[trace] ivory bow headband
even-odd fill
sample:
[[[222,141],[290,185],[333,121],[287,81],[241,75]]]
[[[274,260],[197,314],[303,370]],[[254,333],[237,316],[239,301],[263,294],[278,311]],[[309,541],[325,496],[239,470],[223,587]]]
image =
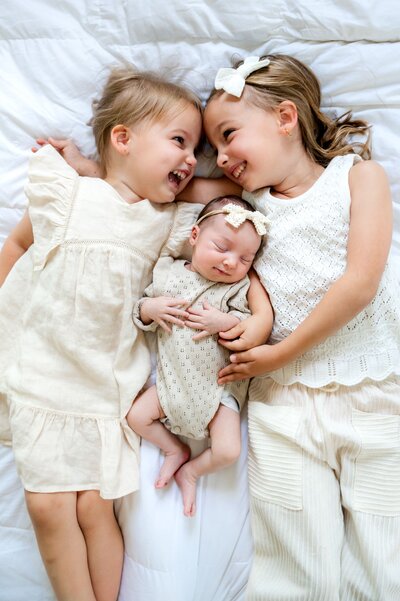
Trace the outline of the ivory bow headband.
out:
[[[240,98],[244,88],[246,78],[253,72],[269,65],[271,60],[267,59],[259,60],[261,59],[255,55],[250,57],[247,57],[241,65],[235,69],[231,68],[220,68],[217,73],[215,80],[215,89],[222,89],[229,94]]]
[[[196,221],[195,225],[197,225],[208,217],[219,214],[226,214],[225,221],[237,229],[243,224],[246,219],[252,222],[257,232],[261,236],[267,233],[266,227],[270,222],[268,218],[258,211],[250,211],[240,206],[233,203],[229,203],[220,209],[209,212]]]

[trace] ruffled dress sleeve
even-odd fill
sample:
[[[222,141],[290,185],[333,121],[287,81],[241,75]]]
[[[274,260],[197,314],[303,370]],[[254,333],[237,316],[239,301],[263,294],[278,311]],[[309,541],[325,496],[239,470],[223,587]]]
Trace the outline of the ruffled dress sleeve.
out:
[[[24,189],[29,202],[29,214],[32,224],[34,240],[33,254],[34,272],[43,269],[51,252],[63,242],[79,178],[77,172],[71,167],[66,162],[51,145],[46,145],[31,157],[28,172],[28,182]]]
[[[165,244],[161,250],[160,257],[168,256],[175,258],[183,258],[187,259],[191,257],[190,247],[188,241],[192,228],[196,221],[199,213],[205,206],[202,204],[195,204],[184,202],[177,202],[174,220],[169,237]]]

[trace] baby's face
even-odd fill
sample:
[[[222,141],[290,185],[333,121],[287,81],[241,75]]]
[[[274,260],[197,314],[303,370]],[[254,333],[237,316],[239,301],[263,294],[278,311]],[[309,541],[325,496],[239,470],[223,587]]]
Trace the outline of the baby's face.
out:
[[[190,242],[193,248],[191,269],[210,281],[225,283],[234,283],[240,281],[248,272],[261,243],[261,238],[257,233],[252,223],[246,220],[238,229],[230,225],[225,220],[225,215],[221,214],[206,219],[199,225],[193,226]]]

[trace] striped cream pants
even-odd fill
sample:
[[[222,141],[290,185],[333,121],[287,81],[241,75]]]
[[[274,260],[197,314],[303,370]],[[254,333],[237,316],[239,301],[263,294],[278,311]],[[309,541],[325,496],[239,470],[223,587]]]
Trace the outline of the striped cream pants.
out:
[[[270,379],[253,379],[249,393],[249,474],[254,557],[247,595],[247,601],[400,601],[400,378],[392,377],[382,382],[365,381],[352,387],[336,386],[314,389],[298,384],[282,386]]]

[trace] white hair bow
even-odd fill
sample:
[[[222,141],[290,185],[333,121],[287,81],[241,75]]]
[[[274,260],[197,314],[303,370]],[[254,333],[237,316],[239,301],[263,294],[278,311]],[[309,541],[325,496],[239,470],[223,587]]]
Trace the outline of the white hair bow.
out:
[[[250,211],[236,204],[230,203],[220,210],[228,215],[225,218],[226,222],[236,228],[243,224],[246,219],[252,222],[257,232],[261,236],[267,233],[266,227],[270,222],[268,218],[259,211]]]
[[[220,68],[217,73],[215,80],[215,89],[222,89],[229,94],[240,98],[244,88],[246,78],[253,72],[270,64],[270,60],[266,59],[260,60],[260,58],[256,56],[252,56],[246,58],[242,64],[237,69],[229,68]]]

